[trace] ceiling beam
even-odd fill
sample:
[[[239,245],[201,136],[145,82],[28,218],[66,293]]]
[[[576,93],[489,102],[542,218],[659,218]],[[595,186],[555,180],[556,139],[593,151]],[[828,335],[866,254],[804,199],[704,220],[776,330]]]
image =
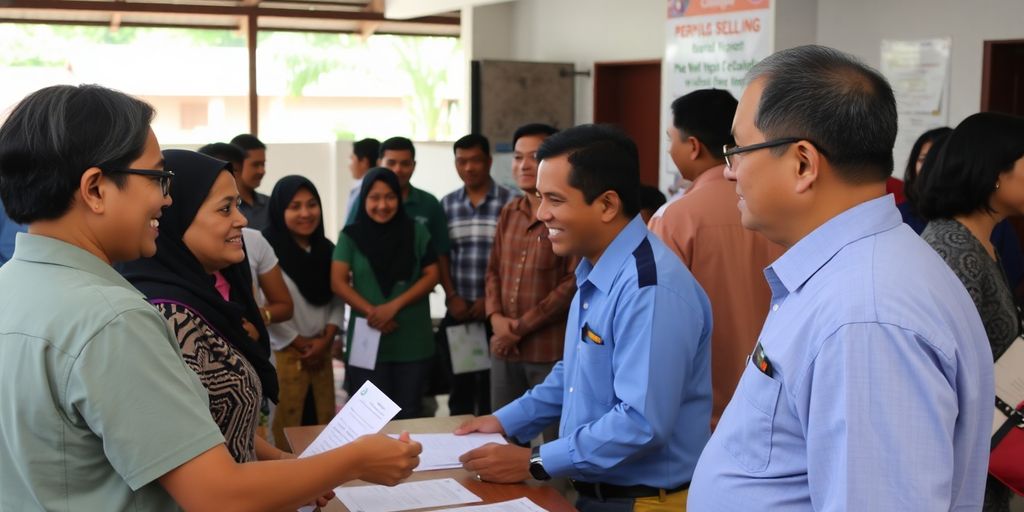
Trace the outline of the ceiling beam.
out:
[[[233,16],[261,16],[292,18],[308,18],[334,20],[349,20],[371,22],[406,22],[424,24],[451,25],[460,25],[460,19],[455,17],[439,16],[428,16],[405,20],[388,20],[380,12],[352,11],[319,8],[315,5],[306,5],[302,8],[271,8],[254,5],[245,6],[177,4],[146,2],[77,0],[6,0],[0,4],[0,13],[5,9],[38,9],[72,11],[156,13],[218,15]]]
[[[381,22],[364,21],[360,23],[359,31],[362,38],[365,40],[372,36],[379,27]],[[363,10],[367,12],[383,14],[384,10],[384,0],[371,0]]]

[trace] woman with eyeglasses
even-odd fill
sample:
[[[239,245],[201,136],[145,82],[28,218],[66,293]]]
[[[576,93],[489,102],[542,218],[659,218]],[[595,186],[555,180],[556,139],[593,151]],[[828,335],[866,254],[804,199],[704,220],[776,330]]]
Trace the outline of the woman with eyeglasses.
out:
[[[19,235],[14,258],[0,270],[0,378],[0,492],[5,510],[65,510],[71,503],[76,510],[292,510],[311,501],[323,504],[331,489],[349,480],[360,479],[392,485],[409,475],[418,462],[419,445],[381,435],[365,437],[324,454],[304,459],[238,464],[225,444],[225,437],[210,414],[208,392],[182,359],[182,353],[163,316],[110,265],[156,254],[162,210],[170,205],[169,180],[157,140],[150,127],[154,112],[148,104],[102,86],[52,86],[29,95],[16,106],[0,128],[0,197],[12,220],[29,225],[29,233]]]
[[[1024,118],[993,113],[979,113],[966,118],[949,136],[933,164],[915,182],[918,211],[929,221],[921,236],[932,246],[961,280],[974,302],[982,319],[994,358],[998,359],[1022,331],[1011,286],[1000,264],[1001,254],[991,240],[993,229],[1008,216],[1024,214]],[[986,487],[984,511],[1007,511],[1010,492],[1007,488],[991,477]]]

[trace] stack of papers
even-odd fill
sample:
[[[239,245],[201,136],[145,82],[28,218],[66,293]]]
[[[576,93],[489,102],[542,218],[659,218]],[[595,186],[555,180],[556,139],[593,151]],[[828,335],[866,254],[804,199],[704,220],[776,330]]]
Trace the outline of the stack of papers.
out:
[[[477,503],[483,501],[452,478],[405,483],[392,487],[376,485],[353,487],[340,487],[335,489],[336,497],[352,512],[394,512],[426,508],[442,507],[470,503]]]
[[[507,444],[506,440],[499,434],[486,434],[475,433],[459,436],[452,434],[412,434],[411,439],[422,444],[423,450],[420,456],[420,464],[414,471],[423,471],[449,469],[457,469],[462,467],[459,457],[472,450],[490,443]]]

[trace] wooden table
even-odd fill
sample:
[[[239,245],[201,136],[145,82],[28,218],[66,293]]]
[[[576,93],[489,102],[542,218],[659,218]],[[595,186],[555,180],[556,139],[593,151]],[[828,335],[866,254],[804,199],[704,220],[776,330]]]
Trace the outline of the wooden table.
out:
[[[473,473],[461,469],[414,472],[408,481],[416,481],[446,478],[453,478],[483,500],[483,504],[501,502],[526,497],[546,510],[554,512],[572,512],[574,508],[556,489],[532,480],[522,484],[497,484],[478,481]],[[449,433],[471,416],[454,416],[392,421],[381,432],[389,434],[398,434],[404,431],[414,434],[437,433]],[[301,453],[322,432],[323,426],[287,427],[284,433],[294,453]],[[327,512],[348,511],[335,497],[323,510]],[[346,483],[345,486],[366,485],[362,480]]]

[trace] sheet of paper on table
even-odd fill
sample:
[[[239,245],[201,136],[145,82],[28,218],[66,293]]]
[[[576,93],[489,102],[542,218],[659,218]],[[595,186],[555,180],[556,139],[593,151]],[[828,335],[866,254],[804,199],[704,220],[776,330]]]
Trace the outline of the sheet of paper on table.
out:
[[[374,485],[351,487],[340,487],[335,490],[337,498],[352,512],[395,512],[426,508],[443,507],[468,503],[478,503],[483,500],[471,492],[455,480],[451,478],[403,483],[393,487]]]
[[[442,510],[454,510],[460,512],[545,512],[545,509],[537,505],[528,498],[523,497],[518,499],[492,504],[448,508]]]
[[[400,411],[400,407],[371,382],[367,381],[349,400],[341,410],[299,457],[301,458],[316,455],[347,444],[364,435],[377,433]],[[315,507],[302,507],[299,512],[312,512]]]
[[[420,464],[414,471],[423,471],[449,469],[456,469],[462,467],[459,458],[467,452],[489,443],[508,444],[501,434],[486,434],[476,433],[458,436],[450,433],[441,433],[439,434],[412,434],[411,439],[422,444],[423,450],[420,456]],[[396,439],[399,436],[393,435]]]

